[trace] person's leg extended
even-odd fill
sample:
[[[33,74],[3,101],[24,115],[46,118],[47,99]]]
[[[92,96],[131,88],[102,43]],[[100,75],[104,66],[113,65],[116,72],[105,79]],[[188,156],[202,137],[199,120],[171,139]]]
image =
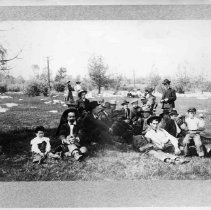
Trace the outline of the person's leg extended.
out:
[[[196,148],[197,152],[200,157],[204,157],[204,152],[202,142],[199,134],[195,134],[193,138]]]

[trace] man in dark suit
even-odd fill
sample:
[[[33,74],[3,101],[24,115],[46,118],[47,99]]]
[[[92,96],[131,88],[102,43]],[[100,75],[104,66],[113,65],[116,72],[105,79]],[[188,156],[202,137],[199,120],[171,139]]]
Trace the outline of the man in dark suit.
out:
[[[169,111],[170,112],[175,108],[176,94],[175,90],[170,87],[170,83],[172,82],[167,79],[165,79],[162,84],[164,85],[164,91],[160,102],[162,103],[162,109],[165,110],[165,109]]]
[[[86,147],[82,146],[83,144],[79,136],[79,132],[80,128],[77,124],[76,118],[76,114],[74,109],[69,109],[67,115],[67,123],[61,125],[59,132],[59,139],[61,140],[62,144],[65,148],[68,151],[64,154],[67,156],[71,156],[75,158],[76,160],[81,161],[83,157],[83,154],[87,152],[87,151]]]
[[[175,121],[170,118],[170,114],[168,110],[164,110],[163,113],[160,114],[160,120],[161,118],[160,124],[160,128],[162,128],[168,132],[170,134],[175,137],[176,137],[176,130],[177,132],[176,128],[177,130],[175,123],[173,122]]]
[[[124,100],[121,105],[123,106],[122,111],[122,121],[123,119],[126,123],[130,123],[131,119],[130,121],[130,109],[128,107],[129,102],[126,100]]]
[[[102,110],[103,109],[99,106],[100,104],[96,101],[92,101],[89,105],[89,112],[85,117],[83,120],[82,129],[82,134],[84,142],[84,143],[89,144],[93,142],[104,143],[108,141],[110,141],[109,136],[109,126],[105,123],[102,121],[98,119],[98,115]]]

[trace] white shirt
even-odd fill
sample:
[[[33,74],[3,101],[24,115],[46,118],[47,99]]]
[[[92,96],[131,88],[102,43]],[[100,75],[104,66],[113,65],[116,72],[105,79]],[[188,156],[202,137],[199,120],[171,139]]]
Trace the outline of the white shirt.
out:
[[[45,151],[48,152],[49,152],[51,148],[50,143],[50,139],[46,137],[38,138],[40,137],[35,137],[35,138],[31,140],[30,145],[31,143],[31,151],[37,153],[42,153],[38,147],[38,143],[39,144],[43,142],[46,142],[46,146]]]
[[[178,134],[182,131],[181,130],[175,120],[174,121],[174,122],[176,126],[176,131],[177,129],[176,133]]]
[[[82,91],[82,89],[81,85],[77,84],[74,88],[75,91],[79,92],[81,89]]]
[[[68,121],[68,123],[70,127],[70,136],[73,136],[73,131],[75,124],[76,126],[76,121],[72,124],[71,125]]]
[[[199,128],[203,128],[205,127],[205,123],[203,119],[200,119],[196,117],[192,118],[189,118],[189,117],[185,119],[185,121],[187,125],[188,130],[198,130]]]
[[[173,136],[168,133],[168,132],[161,128],[158,128],[157,131],[153,130],[154,129],[149,129],[145,135],[145,137],[151,139],[151,140],[157,147],[162,149],[163,148],[165,143],[167,143],[170,139],[170,141],[174,141],[176,140],[177,142],[177,139]]]

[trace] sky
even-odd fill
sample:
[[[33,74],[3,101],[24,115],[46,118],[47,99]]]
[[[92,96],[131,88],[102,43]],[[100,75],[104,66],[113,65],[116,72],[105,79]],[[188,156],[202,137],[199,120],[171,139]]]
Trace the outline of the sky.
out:
[[[21,48],[20,59],[13,60],[9,65],[11,68],[10,73],[15,76],[22,75],[25,79],[29,79],[33,74],[32,65],[37,64],[41,70],[46,67],[46,57],[50,56],[50,70],[54,76],[60,67],[65,67],[69,75],[75,76],[79,75],[83,76],[88,73],[87,67],[89,58],[93,56],[102,56],[105,62],[109,67],[109,73],[121,74],[132,79],[134,70],[136,77],[146,77],[150,72],[155,71],[162,76],[171,76],[178,72],[178,66],[184,66],[187,71],[198,73],[203,72],[211,81],[211,73],[210,69],[211,65],[211,20],[108,20],[86,21],[82,21],[5,21],[0,22],[0,42],[8,51],[8,57],[14,57]]]

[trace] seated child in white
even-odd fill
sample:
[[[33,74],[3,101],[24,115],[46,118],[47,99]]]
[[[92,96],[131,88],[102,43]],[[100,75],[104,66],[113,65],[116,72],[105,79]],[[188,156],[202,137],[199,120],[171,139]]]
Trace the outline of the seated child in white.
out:
[[[50,152],[51,150],[50,139],[46,137],[44,137],[44,132],[45,130],[43,126],[37,126],[35,130],[36,137],[35,138],[31,140],[30,145],[31,143],[31,150],[33,158],[33,163],[39,162],[38,163],[40,164],[46,157],[53,158],[60,158],[60,156],[56,154],[54,154]]]

